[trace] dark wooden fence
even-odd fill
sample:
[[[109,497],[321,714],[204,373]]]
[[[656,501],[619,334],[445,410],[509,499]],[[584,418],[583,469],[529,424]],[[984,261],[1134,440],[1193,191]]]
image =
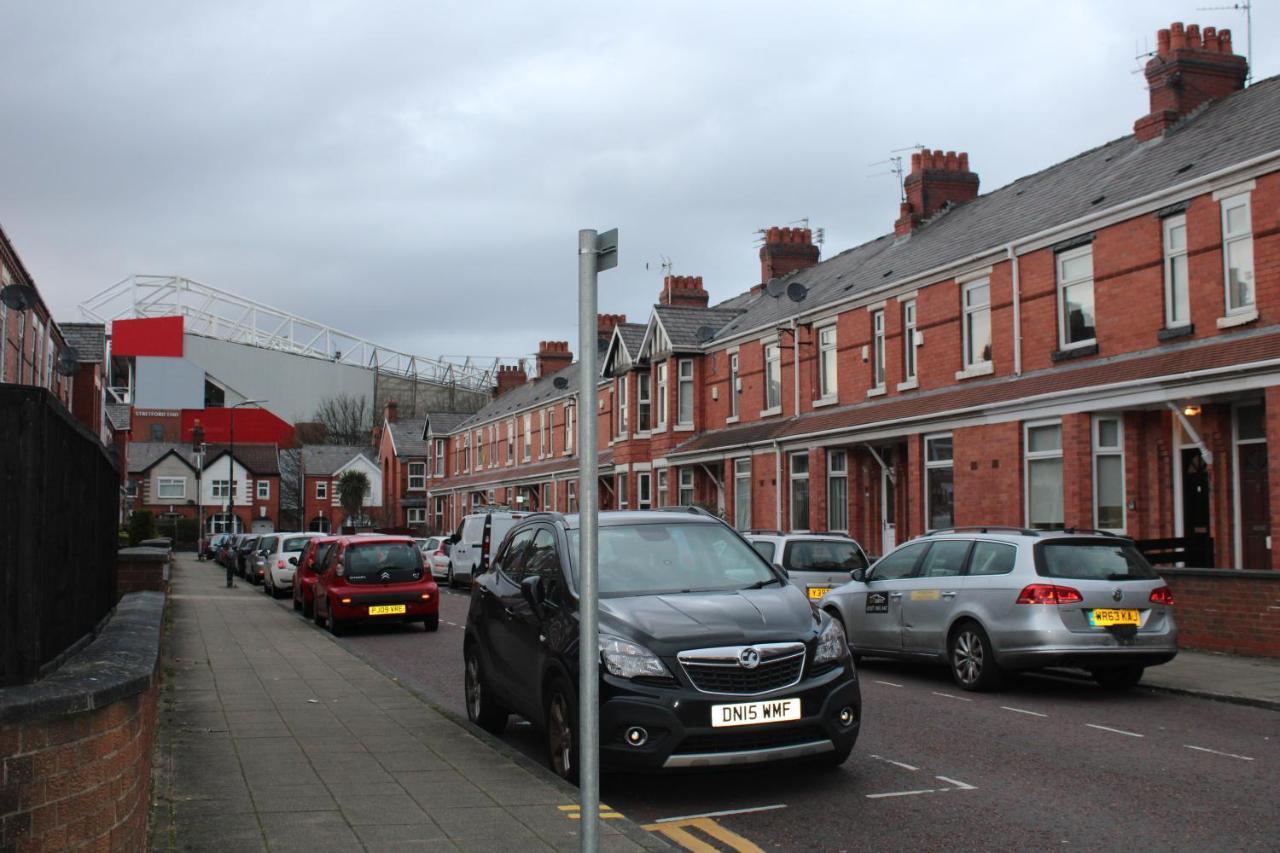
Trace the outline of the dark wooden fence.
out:
[[[96,437],[78,423],[47,390],[26,386],[0,385],[0,686],[27,682],[39,677],[41,669],[91,633],[116,603],[115,563],[119,499],[119,479],[116,466]]]

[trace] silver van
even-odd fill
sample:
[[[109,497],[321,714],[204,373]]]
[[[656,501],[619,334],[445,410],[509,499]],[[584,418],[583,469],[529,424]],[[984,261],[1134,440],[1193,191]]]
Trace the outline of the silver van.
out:
[[[469,585],[474,577],[487,570],[493,550],[502,542],[507,533],[516,523],[531,514],[497,509],[465,515],[450,539],[452,544],[446,578],[448,587],[453,588],[458,585]]]
[[[833,588],[848,582],[853,570],[867,568],[869,563],[864,551],[856,541],[846,535],[829,533],[809,534],[786,534],[775,531],[751,531],[743,535],[763,557],[788,574],[792,581],[805,590],[807,597],[812,601],[819,601]]]

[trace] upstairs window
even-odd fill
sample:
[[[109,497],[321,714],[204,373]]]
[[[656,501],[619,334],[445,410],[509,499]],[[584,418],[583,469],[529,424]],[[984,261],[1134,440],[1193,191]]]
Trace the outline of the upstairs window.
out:
[[[656,366],[656,375],[655,394],[657,398],[657,416],[656,429],[661,430],[666,429],[668,409],[667,381],[668,377],[668,363],[664,361]]]
[[[623,375],[615,380],[615,412],[616,438],[626,438],[628,433],[628,399],[627,376]]]
[[[469,472],[471,464],[471,438],[469,433],[463,437],[463,446],[462,450],[463,462],[463,468],[464,472]]]
[[[780,348],[777,342],[764,345],[765,381],[765,407],[768,412],[780,411],[782,387],[781,382],[781,371]]]
[[[1065,349],[1089,344],[1096,341],[1093,276],[1092,245],[1060,252],[1056,258],[1057,276],[1059,296],[1059,318],[1060,348]]]
[[[544,455],[548,457],[554,455],[554,436],[555,432],[554,415],[555,410],[553,406],[544,410],[544,419],[542,439],[544,450]]]
[[[532,413],[527,413],[523,415],[523,440],[522,457],[523,461],[527,462],[531,460],[532,434]]]
[[[473,448],[474,452],[473,467],[478,471],[484,467],[484,435],[482,430],[477,430],[474,435],[474,441]]]
[[[733,419],[737,419],[739,415],[738,399],[739,393],[739,356],[736,351],[729,356],[729,386],[728,393],[729,397],[730,413],[729,417]]]
[[[408,489],[413,490],[421,490],[426,488],[426,464],[422,462],[410,462],[408,465]]]
[[[836,325],[830,325],[821,328],[817,331],[819,359],[819,397],[824,400],[834,399],[837,395],[837,368]]]
[[[435,439],[435,476],[443,477],[445,473],[444,467],[445,443],[444,439]]]
[[[876,310],[871,313],[872,329],[872,385],[878,389],[883,389],[885,382],[885,323],[883,310]]]
[[[182,477],[162,477],[157,477],[157,499],[161,501],[168,500],[185,500],[186,480]]]
[[[1186,241],[1186,214],[1167,217],[1163,222],[1164,276],[1165,286],[1165,328],[1171,328],[1188,325],[1190,321],[1187,248]]]
[[[679,359],[678,368],[677,422],[681,425],[692,426],[694,421],[694,376],[693,361],[689,359]]]
[[[514,463],[515,459],[516,424],[514,418],[507,421],[506,448],[506,464],[510,465]]]
[[[984,279],[967,285],[963,289],[963,363],[965,370],[986,365],[991,362],[991,325],[989,281]]]
[[[917,326],[916,313],[916,303],[915,299],[902,303],[903,321],[904,367],[904,382],[911,382],[917,380],[917,348],[915,339]]]
[[[1227,314],[1249,313],[1255,310],[1254,269],[1250,204],[1250,194],[1244,193],[1221,200]]]
[[[328,500],[328,481],[317,481],[315,485],[315,496],[317,500]],[[214,496],[217,497],[216,493]]]
[[[651,392],[652,394],[650,371],[637,371],[636,377],[637,397],[637,432],[646,433],[651,429]]]
[[[567,455],[573,453],[574,435],[574,423],[573,419],[574,411],[573,407],[569,404],[564,404],[564,430],[563,453]]]

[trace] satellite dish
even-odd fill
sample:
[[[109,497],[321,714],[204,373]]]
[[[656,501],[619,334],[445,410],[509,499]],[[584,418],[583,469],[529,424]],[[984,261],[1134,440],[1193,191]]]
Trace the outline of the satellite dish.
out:
[[[35,289],[29,285],[19,284],[12,284],[0,289],[0,300],[10,309],[24,311],[34,307],[37,301],[37,295]]]
[[[782,295],[785,290],[785,286],[781,278],[773,277],[766,283],[765,288],[769,296],[777,298]]]
[[[808,294],[808,290],[802,283],[792,281],[786,288],[786,296],[793,302],[798,303],[804,301]]]
[[[569,383],[565,377],[561,376],[553,377],[553,387],[559,390],[563,390],[568,387]]]
[[[714,337],[716,332],[715,328],[708,325],[704,325],[697,328],[695,335],[697,342],[701,344],[707,343]]]
[[[56,372],[64,376],[69,376],[74,375],[78,368],[78,357],[76,352],[71,348],[67,348],[60,352],[55,368]]]

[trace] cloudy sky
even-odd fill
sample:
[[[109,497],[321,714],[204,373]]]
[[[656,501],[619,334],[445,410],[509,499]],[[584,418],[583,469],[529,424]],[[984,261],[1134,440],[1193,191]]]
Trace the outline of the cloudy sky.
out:
[[[576,234],[581,227],[621,229],[621,266],[601,277],[600,307],[643,321],[660,288],[664,257],[678,274],[702,275],[714,301],[740,292],[759,279],[756,229],[807,221],[826,230],[826,256],[892,229],[898,184],[877,161],[913,144],[967,151],[986,191],[1128,132],[1148,105],[1137,53],[1153,47],[1155,30],[1175,20],[1232,28],[1238,53],[1244,51],[1244,15],[1196,7],[1227,4],[1165,0],[955,3],[898,2],[447,3],[322,0],[198,3],[47,1],[6,5],[0,72],[0,221],[59,319],[78,320],[80,301],[135,272],[183,275],[418,354],[525,355],[543,339],[576,339]],[[1280,74],[1280,9],[1262,2],[1254,15],[1255,78]]]

